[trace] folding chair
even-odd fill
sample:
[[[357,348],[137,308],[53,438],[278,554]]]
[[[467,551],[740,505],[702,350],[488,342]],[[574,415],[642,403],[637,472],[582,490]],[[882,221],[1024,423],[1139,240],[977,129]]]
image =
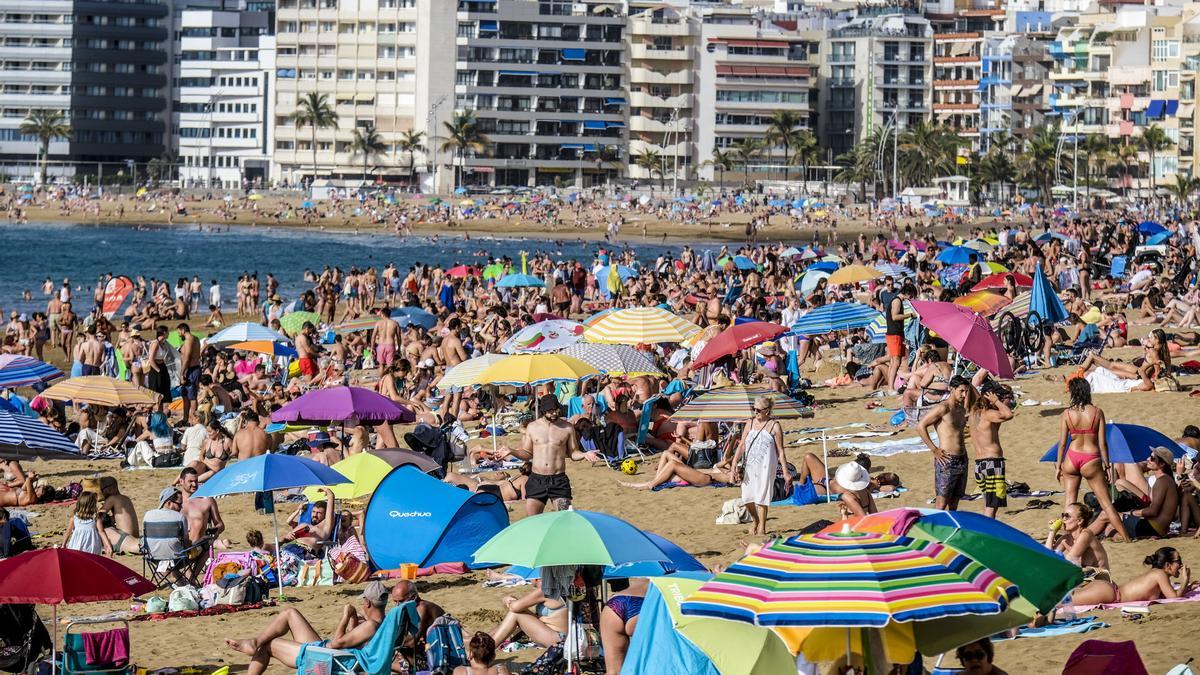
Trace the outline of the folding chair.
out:
[[[59,672],[68,675],[76,673],[127,673],[133,670],[128,662],[111,661],[89,662],[87,656],[85,634],[81,632],[72,632],[76,627],[106,624],[120,624],[121,627],[105,631],[113,634],[111,639],[122,645],[125,655],[130,654],[128,622],[123,619],[91,619],[73,621],[67,625],[64,635],[64,642],[58,666]]]
[[[654,405],[661,395],[653,395],[642,405],[637,432],[635,440],[626,439],[626,453],[636,453],[641,461],[645,461],[647,457],[660,452],[646,443],[650,433],[650,429]]]
[[[162,590],[179,582],[196,587],[201,587],[200,579],[205,566],[201,564],[207,559],[206,553],[212,542],[212,538],[205,538],[179,551],[178,556],[170,558],[155,558],[147,544],[143,536],[141,549],[143,568],[143,575]]]
[[[408,672],[416,672],[416,654],[424,649],[424,639],[419,634],[420,619],[418,614],[416,601],[408,601],[389,610],[373,637],[363,647],[345,650],[305,645],[297,656],[297,672],[301,675],[348,675],[352,673],[364,673],[368,675],[390,675],[393,662],[408,638],[412,637],[413,655],[404,657],[408,664]]]

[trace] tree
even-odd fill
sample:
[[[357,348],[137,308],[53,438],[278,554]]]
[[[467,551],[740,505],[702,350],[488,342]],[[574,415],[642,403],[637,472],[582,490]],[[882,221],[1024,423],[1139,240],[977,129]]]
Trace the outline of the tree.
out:
[[[620,145],[603,144],[598,146],[596,157],[596,166],[598,171],[604,172],[605,178],[606,191],[611,183],[608,173],[604,169],[609,168],[615,169],[619,176],[624,166],[620,151]]]
[[[338,115],[333,107],[329,102],[327,95],[311,92],[301,97],[292,116],[297,128],[310,127],[312,131],[312,140],[311,145],[313,174],[310,189],[314,185],[318,169],[317,160],[317,134],[319,130],[337,127]]]
[[[1139,140],[1140,146],[1149,154],[1149,183],[1152,199],[1154,194],[1156,176],[1155,171],[1155,159],[1157,153],[1168,149],[1175,144],[1167,135],[1164,129],[1155,123],[1144,129]]]
[[[454,186],[456,190],[460,184],[462,166],[465,162],[465,156],[467,152],[479,153],[485,150],[490,141],[487,136],[480,131],[474,111],[470,110],[455,113],[451,121],[443,123],[447,136],[441,145],[441,149],[453,152],[458,161],[455,165]]]
[[[386,154],[387,145],[373,123],[368,122],[364,126],[354,128],[350,149],[353,154],[361,154],[363,159],[363,181],[367,181],[368,166],[372,157]]]
[[[736,162],[741,164],[744,172],[744,186],[749,186],[749,169],[750,163],[760,155],[764,147],[764,143],[761,140],[752,138],[745,138],[738,141],[732,145],[731,151]]]
[[[986,136],[988,153],[996,152],[1006,156],[1011,160],[1013,147],[1017,144],[1017,139],[1010,133],[1003,130],[990,133]]]
[[[1013,182],[1016,176],[1016,171],[1012,160],[994,144],[990,150],[978,160],[973,177],[983,185],[993,186],[1000,185],[1000,198],[1004,198],[1005,192],[1004,187],[1008,184]]]
[[[647,148],[645,148],[635,155],[635,165],[648,172],[652,180],[657,174],[660,184],[660,191],[665,190],[665,165],[664,160],[659,151]]]
[[[801,137],[807,131],[799,127],[803,119],[797,112],[786,110],[775,110],[771,115],[764,142],[773,146],[782,146],[784,153],[784,181],[787,182],[789,177],[788,170],[790,165],[791,149],[797,146],[802,142]]]
[[[416,185],[415,162],[415,154],[418,152],[425,152],[427,149],[423,142],[424,138],[424,132],[410,129],[402,133],[396,143],[396,149],[400,152],[406,153],[409,158],[409,173],[411,184]]]
[[[1018,158],[1018,174],[1024,185],[1038,190],[1043,203],[1050,204],[1052,184],[1055,178],[1054,163],[1061,128],[1057,124],[1053,126],[1041,126],[1036,128],[1033,135],[1026,142],[1025,149]]]
[[[809,166],[820,159],[820,147],[815,137],[809,130],[803,130],[799,135],[793,150],[792,164],[802,166],[802,192],[807,194],[807,178]]]
[[[735,165],[732,153],[724,151],[718,148],[715,148],[710,159],[704,161],[705,164],[713,167],[718,171],[719,178],[719,182],[724,188],[724,175],[725,171],[734,169]]]
[[[1191,194],[1200,189],[1200,178],[1195,178],[1179,174],[1175,174],[1175,183],[1166,187],[1176,199],[1180,206],[1185,207],[1189,204]]]
[[[45,184],[47,176],[49,145],[56,138],[69,139],[72,132],[63,112],[59,110],[43,109],[31,109],[19,128],[19,133],[35,137],[39,140],[40,169],[39,167],[40,184]]]
[[[928,185],[936,177],[953,174],[956,169],[957,152],[963,141],[950,129],[921,120],[901,133],[899,139],[899,172],[910,185]],[[896,191],[899,186],[892,186]]]

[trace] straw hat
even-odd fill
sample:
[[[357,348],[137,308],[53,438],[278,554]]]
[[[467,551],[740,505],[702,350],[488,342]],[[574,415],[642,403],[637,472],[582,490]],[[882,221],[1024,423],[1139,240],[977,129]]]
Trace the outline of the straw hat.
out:
[[[86,477],[81,480],[82,486],[82,492],[90,492],[100,494],[101,490],[100,479],[99,477]]]
[[[868,471],[856,462],[851,461],[839,467],[835,474],[835,480],[839,486],[848,491],[859,491],[865,489],[869,486],[870,480]]]

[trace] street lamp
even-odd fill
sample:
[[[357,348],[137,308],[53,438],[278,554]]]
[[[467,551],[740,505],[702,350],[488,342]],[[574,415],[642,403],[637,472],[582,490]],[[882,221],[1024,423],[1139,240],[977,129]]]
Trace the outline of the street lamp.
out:
[[[438,110],[446,100],[447,96],[443,94],[431,105],[426,118],[426,132],[427,140],[430,144],[430,151],[431,155],[430,162],[433,172],[433,191],[437,193],[437,147],[434,141],[433,127],[434,123],[434,119]],[[409,179],[411,180],[415,179],[415,175]]]

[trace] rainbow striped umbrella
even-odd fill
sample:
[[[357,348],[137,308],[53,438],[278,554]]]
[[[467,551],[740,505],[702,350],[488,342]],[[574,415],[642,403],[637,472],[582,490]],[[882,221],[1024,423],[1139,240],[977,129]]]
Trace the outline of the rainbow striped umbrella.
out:
[[[808,636],[801,629],[843,628],[851,635],[853,627],[882,629],[899,624],[937,621],[951,617],[1002,615],[1018,597],[1017,587],[977,561],[941,543],[895,535],[847,531],[802,535],[775,542],[734,564],[684,600],[681,606],[682,615],[710,617],[771,627],[796,651]],[[921,623],[911,626],[915,634]]]
[[[522,328],[501,346],[501,351],[508,354],[525,353],[542,353],[559,351],[580,341],[585,328],[583,324],[568,320],[554,319],[536,323]]]
[[[797,400],[786,395],[761,386],[733,385],[712,390],[694,399],[675,412],[670,419],[677,421],[746,421],[754,417],[753,407],[755,399],[761,396],[767,396],[774,401],[772,416],[777,419],[799,418],[811,414],[811,410]]]
[[[1019,319],[1025,319],[1028,315],[1030,311],[1031,301],[1032,295],[1031,291],[1025,291],[1017,295],[1016,299],[1010,304],[1003,308],[997,315],[991,318],[995,321],[1006,314],[1010,314]]]
[[[981,315],[990,317],[1013,302],[1003,295],[986,290],[980,290],[968,293],[955,299],[953,303],[970,309]]]
[[[594,343],[623,344],[629,345],[682,342],[701,330],[698,326],[670,312],[657,307],[636,307],[612,312],[590,326],[584,333],[585,340]]]
[[[64,377],[64,373],[54,366],[29,356],[9,354],[0,355],[0,388],[12,388],[47,382]]]

